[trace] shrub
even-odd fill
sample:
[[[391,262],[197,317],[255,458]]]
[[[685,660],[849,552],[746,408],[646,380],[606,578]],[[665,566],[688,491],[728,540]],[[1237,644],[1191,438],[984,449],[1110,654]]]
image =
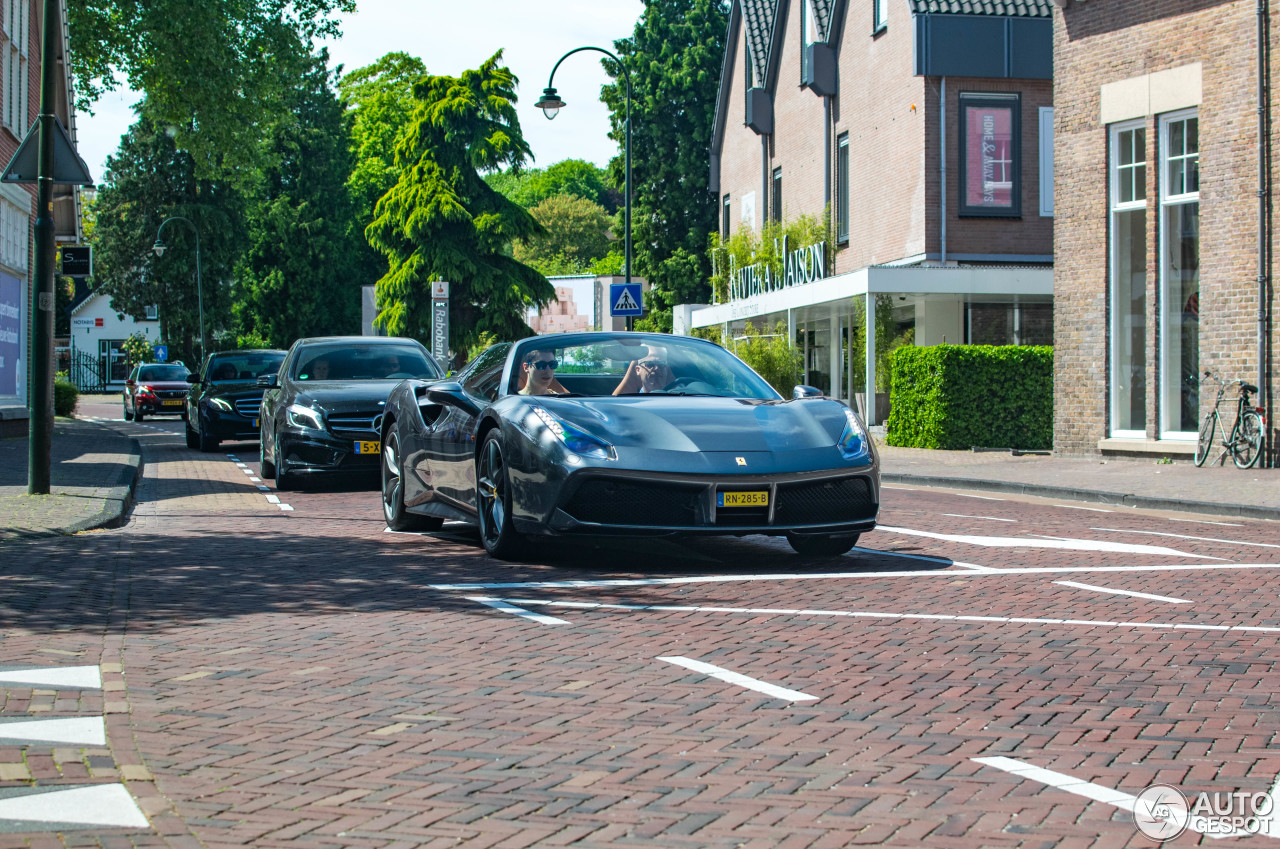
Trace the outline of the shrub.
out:
[[[968,449],[974,447],[995,447],[1034,450],[1052,448],[1053,388],[1053,349],[1049,346],[937,346],[927,347],[903,347],[894,352],[891,409],[885,432],[888,445],[942,449]]]
[[[75,385],[67,380],[57,379],[54,384],[54,408],[56,416],[68,417],[73,416],[78,400],[79,391]]]
[[[788,399],[795,385],[800,382],[802,371],[802,353],[789,342],[786,325],[779,321],[772,335],[763,334],[748,322],[744,329],[744,336],[736,340],[725,340],[725,347],[745,362],[781,394]]]

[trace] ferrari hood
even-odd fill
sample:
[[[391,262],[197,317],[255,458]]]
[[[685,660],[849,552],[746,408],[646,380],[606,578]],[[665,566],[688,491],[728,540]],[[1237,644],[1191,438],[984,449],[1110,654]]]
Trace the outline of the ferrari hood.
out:
[[[699,396],[631,396],[627,397],[557,398],[544,396],[537,399],[549,412],[618,447],[694,452],[765,452],[778,453],[834,446],[847,422],[844,405],[829,399],[810,399],[786,402],[771,402]]]

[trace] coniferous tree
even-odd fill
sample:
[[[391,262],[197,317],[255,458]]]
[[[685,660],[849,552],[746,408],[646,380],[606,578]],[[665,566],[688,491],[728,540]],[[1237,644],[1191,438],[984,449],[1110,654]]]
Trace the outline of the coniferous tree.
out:
[[[708,234],[717,230],[717,209],[709,192],[708,159],[727,29],[727,4],[722,0],[649,0],[631,38],[615,42],[615,50],[630,72],[632,84],[633,273],[647,278],[651,286],[647,306],[651,313],[638,326],[670,331],[673,304],[709,301],[710,266],[706,251]],[[603,88],[603,98],[612,111],[613,139],[625,144],[626,86],[613,62],[603,63],[617,82]],[[610,163],[615,185],[623,186],[623,159],[621,155]]]
[[[464,352],[485,331],[501,339],[521,338],[531,332],[525,320],[528,308],[552,300],[555,290],[543,276],[506,253],[511,243],[541,234],[542,229],[527,211],[490,187],[480,174],[522,164],[530,154],[514,108],[516,77],[500,63],[501,50],[477,69],[464,72],[460,77],[427,76],[413,86],[417,105],[411,125],[400,139],[396,150],[397,184],[376,204],[376,219],[367,231],[372,244],[388,258],[390,269],[377,284],[378,324],[391,334],[428,338],[430,326],[430,282],[441,279],[450,283],[450,348]]]
[[[286,109],[271,126],[263,143],[268,149],[262,160],[273,163],[264,170],[248,209],[249,245],[239,266],[235,311],[241,333],[255,334],[277,347],[286,347],[301,336],[359,333],[360,291],[356,272],[361,241],[347,187],[352,164],[347,122],[326,68],[328,56],[322,51],[285,99]]]

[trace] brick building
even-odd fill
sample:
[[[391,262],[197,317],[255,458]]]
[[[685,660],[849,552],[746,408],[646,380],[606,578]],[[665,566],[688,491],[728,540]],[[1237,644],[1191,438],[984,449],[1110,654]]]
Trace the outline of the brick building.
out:
[[[1055,447],[1063,453],[1156,452],[1162,455],[1192,454],[1200,418],[1215,396],[1214,388],[1194,380],[1206,367],[1228,379],[1242,378],[1260,386],[1272,413],[1274,349],[1272,329],[1271,258],[1274,254],[1271,159],[1274,142],[1274,103],[1259,111],[1259,68],[1268,84],[1276,13],[1257,0],[1055,0],[1054,41],[1057,158]],[[1260,26],[1272,40],[1259,40]]]
[[[32,247],[36,194],[36,185],[0,184],[0,435],[22,434],[27,430],[32,292],[31,274],[35,259]],[[40,96],[42,4],[36,0],[0,0],[0,170],[10,162],[37,116]],[[55,23],[59,28],[54,112],[75,141],[75,117],[68,56],[66,12]],[[53,207],[55,238],[61,242],[78,242],[80,223],[77,194],[71,186],[55,186]]]
[[[765,278],[747,271],[727,303],[676,309],[677,329],[786,321],[791,338],[805,348],[806,378],[835,397],[851,398],[861,386],[875,385],[875,356],[866,356],[866,374],[849,375],[850,326],[855,298],[865,304],[867,350],[874,351],[874,299],[891,295],[896,326],[914,328],[915,343],[1048,343],[1051,339],[1053,300],[1052,4],[1043,0],[733,0],[711,154],[711,184],[718,198],[723,234],[829,211],[834,231],[834,261],[816,269],[812,258],[799,257],[800,273]]]

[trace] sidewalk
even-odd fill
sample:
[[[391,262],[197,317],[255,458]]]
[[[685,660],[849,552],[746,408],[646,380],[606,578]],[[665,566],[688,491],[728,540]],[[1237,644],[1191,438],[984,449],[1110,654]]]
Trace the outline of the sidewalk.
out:
[[[1280,469],[1238,470],[1234,466],[1197,468],[1187,459],[1166,465],[1150,460],[1057,457],[988,452],[946,451],[886,447],[877,437],[885,484],[1003,492],[1091,502],[1249,518],[1280,519]],[[0,542],[13,537],[73,533],[94,528],[118,526],[127,515],[142,468],[139,442],[102,423],[58,418],[54,428],[50,496],[27,496],[27,438],[0,439]]]
[[[23,437],[0,440],[0,544],[10,538],[73,533],[94,528],[117,526],[132,505],[134,487],[141,473],[141,452],[138,442],[104,425],[92,422],[60,418],[55,421],[52,443],[50,495],[28,496],[28,439]]]

